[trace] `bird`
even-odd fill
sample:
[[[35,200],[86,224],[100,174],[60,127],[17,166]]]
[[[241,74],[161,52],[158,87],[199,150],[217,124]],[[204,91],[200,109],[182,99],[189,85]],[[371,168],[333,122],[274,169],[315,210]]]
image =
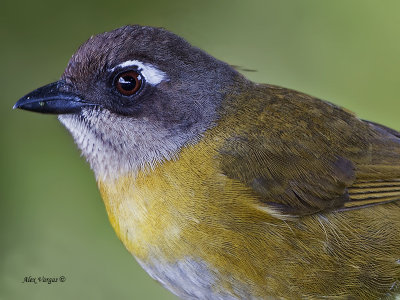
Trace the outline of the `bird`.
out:
[[[166,29],[139,25],[128,25],[92,37],[78,48],[58,81],[41,87],[21,98],[13,107],[48,114],[57,114],[60,122],[67,128],[92,169],[111,224],[120,240],[147,273],[181,299],[394,299],[400,292],[400,133],[385,126],[358,118],[354,113],[334,104],[288,88],[252,82],[230,65],[217,59]]]

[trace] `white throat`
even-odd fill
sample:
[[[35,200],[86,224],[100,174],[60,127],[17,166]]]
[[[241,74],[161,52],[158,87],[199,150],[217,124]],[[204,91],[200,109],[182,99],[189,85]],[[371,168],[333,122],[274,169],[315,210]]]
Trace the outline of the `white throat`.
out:
[[[172,134],[165,129],[153,122],[143,119],[139,120],[131,117],[120,116],[112,113],[104,109],[83,109],[80,115],[59,115],[59,120],[71,133],[76,143],[89,163],[95,174],[97,179],[108,180],[116,179],[122,175],[129,174],[134,175],[141,170],[151,169],[163,161],[173,159],[178,152],[185,143],[193,138],[184,134]]]

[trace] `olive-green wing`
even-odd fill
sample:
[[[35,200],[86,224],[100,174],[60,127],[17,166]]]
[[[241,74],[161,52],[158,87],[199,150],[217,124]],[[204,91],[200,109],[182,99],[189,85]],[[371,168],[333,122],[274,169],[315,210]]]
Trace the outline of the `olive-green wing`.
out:
[[[252,97],[243,100],[239,99],[236,108],[227,109],[222,125],[233,128],[225,138],[224,144],[219,151],[220,168],[226,176],[240,181],[250,188],[260,200],[260,205],[286,215],[305,215],[321,211],[354,208],[400,200],[400,134],[393,130],[377,124],[360,120],[351,113],[331,104],[291,90],[268,86],[266,90],[256,93]],[[259,99],[267,94],[266,100]]]
[[[370,150],[368,160],[356,164],[356,179],[352,185],[348,187],[348,191],[351,201],[344,203],[344,207],[349,208],[378,204],[400,200],[400,133],[382,125],[367,121],[363,121],[369,124],[371,128],[378,133],[379,138],[371,142],[369,146]]]

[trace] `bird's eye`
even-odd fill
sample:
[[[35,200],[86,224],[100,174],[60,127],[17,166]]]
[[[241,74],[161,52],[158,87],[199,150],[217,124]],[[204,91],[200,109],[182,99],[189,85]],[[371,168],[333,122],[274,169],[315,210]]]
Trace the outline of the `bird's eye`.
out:
[[[130,96],[138,92],[143,82],[142,76],[137,72],[132,70],[130,71],[124,72],[117,75],[115,79],[114,84],[118,92],[125,96]]]

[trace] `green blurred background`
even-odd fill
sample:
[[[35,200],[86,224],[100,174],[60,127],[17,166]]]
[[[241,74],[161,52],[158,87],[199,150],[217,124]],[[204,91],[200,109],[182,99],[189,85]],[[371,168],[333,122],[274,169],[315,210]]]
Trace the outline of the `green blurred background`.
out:
[[[56,117],[12,110],[12,106],[21,96],[38,87],[58,79],[72,54],[90,35],[112,29],[128,23],[135,23],[164,27],[184,37],[192,43],[220,59],[239,66],[258,71],[245,73],[251,80],[276,84],[300,90],[338,104],[354,111],[362,118],[375,121],[399,130],[400,44],[400,2],[396,0],[388,1],[346,0],[326,1],[316,0],[270,1],[208,0],[150,1],[20,1],[2,0],[0,6],[1,27],[0,68],[1,93],[0,98],[0,199],[0,299],[175,299],[142,270],[118,240],[109,224],[93,175],[67,132],[57,121]],[[21,283],[25,276],[58,277],[62,275],[66,277],[65,283],[39,284]]]

